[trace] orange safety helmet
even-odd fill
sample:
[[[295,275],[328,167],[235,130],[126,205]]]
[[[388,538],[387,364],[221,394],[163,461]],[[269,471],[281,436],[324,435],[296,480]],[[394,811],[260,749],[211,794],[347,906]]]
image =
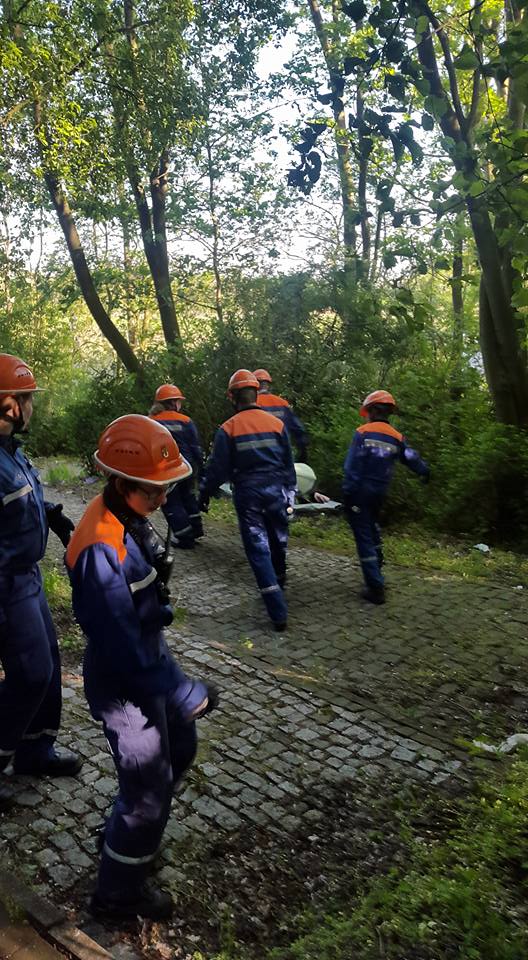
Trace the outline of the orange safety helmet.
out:
[[[254,371],[254,375],[258,381],[272,383],[272,378],[268,371],[262,368],[260,368]]]
[[[177,386],[170,384],[162,384],[156,391],[154,399],[155,402],[162,402],[174,399],[186,400],[185,397]]]
[[[370,393],[365,399],[360,409],[360,416],[367,416],[369,407],[378,404],[383,404],[392,406],[394,408],[397,406],[393,396],[389,392],[382,390],[377,390]]]
[[[228,385],[227,393],[228,397],[232,397],[233,393],[241,389],[249,387],[255,388],[257,391],[259,387],[259,383],[254,373],[246,369],[239,369],[231,376]]]
[[[160,423],[145,416],[137,414],[129,414],[114,420],[101,434],[94,459],[103,472],[139,482],[145,482],[160,486],[170,484],[188,477],[192,472],[190,464],[182,457],[177,444],[169,430]]]
[[[23,360],[15,356],[1,352],[0,357],[0,395],[13,395],[36,392],[42,388],[38,388],[32,372]]]

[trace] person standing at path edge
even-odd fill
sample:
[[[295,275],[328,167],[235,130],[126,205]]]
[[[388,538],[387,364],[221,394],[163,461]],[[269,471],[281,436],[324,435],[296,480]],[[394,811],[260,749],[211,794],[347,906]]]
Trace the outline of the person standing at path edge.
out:
[[[184,458],[190,463],[195,474],[199,471],[202,465],[203,457],[201,442],[196,426],[190,418],[181,412],[181,407],[185,397],[177,386],[170,384],[163,384],[157,390],[149,416],[166,427],[174,437]],[[193,477],[188,477],[178,483],[169,495],[162,509],[173,535],[172,545],[184,549],[193,548],[196,540],[204,536],[200,510],[193,486]]]
[[[294,412],[287,400],[280,396],[270,392],[270,386],[272,382],[271,376],[267,370],[260,368],[254,371],[254,375],[258,381],[259,387],[257,402],[258,406],[275,416],[284,421],[290,437],[297,449],[298,460],[305,463],[307,459],[308,437],[304,425]]]
[[[408,446],[404,437],[389,422],[389,416],[395,411],[396,405],[393,396],[384,390],[377,390],[367,396],[360,410],[360,415],[369,421],[357,429],[352,440],[345,462],[343,487],[345,516],[354,534],[359,558],[366,586],[362,594],[363,598],[375,604],[385,603],[384,578],[381,569],[384,561],[378,517],[394,470],[394,463],[398,460],[419,476],[424,483],[428,483],[430,472],[428,465],[420,458],[419,454]]]
[[[292,454],[287,432],[282,421],[257,406],[258,379],[248,370],[242,369],[235,372],[229,380],[228,393],[236,413],[218,429],[211,455],[206,465],[200,488],[202,509],[207,509],[210,498],[224,482],[231,481],[234,487],[234,502],[238,517],[240,531],[245,550],[270,617],[279,632],[287,628],[287,606],[284,594],[286,575],[286,555],[288,539],[288,509],[294,506],[296,479]]]
[[[24,361],[4,352],[0,357],[0,660],[6,676],[0,684],[0,771],[4,771],[12,759],[15,774],[65,776],[77,774],[83,765],[80,759],[71,752],[57,753],[54,746],[60,724],[62,702],[60,657],[55,630],[43,589],[39,563],[45,552],[49,529],[53,530],[66,547],[75,524],[62,513],[62,504],[45,503],[38,473],[24,454],[15,434],[26,431],[33,411],[33,395],[38,389],[33,374]],[[5,786],[0,786],[0,808],[6,809],[11,803],[11,796]]]
[[[104,491],[89,504],[65,553],[75,615],[88,640],[83,663],[85,692],[93,718],[102,722],[116,768],[120,788],[105,830],[97,887],[90,904],[93,914],[116,921],[137,916],[164,920],[172,914],[173,902],[169,894],[146,885],[146,874],[155,858],[168,817],[174,789],[194,759],[197,744],[194,720],[211,711],[217,702],[217,692],[203,682],[189,679],[172,658],[162,632],[173,620],[167,587],[172,564],[162,540],[146,518],[164,504],[173,484],[189,476],[191,469],[168,430],[148,417],[128,414],[112,422],[102,433],[94,460],[108,478]]]

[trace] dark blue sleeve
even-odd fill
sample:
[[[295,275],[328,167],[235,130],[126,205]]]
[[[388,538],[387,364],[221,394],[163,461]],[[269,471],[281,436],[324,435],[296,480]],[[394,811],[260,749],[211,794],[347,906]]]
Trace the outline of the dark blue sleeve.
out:
[[[188,436],[189,446],[193,463],[191,464],[195,467],[201,466],[203,458],[203,452],[200,437],[198,431],[194,422],[190,421],[188,425]]]
[[[232,440],[220,426],[216,434],[211,454],[205,466],[203,476],[200,485],[200,491],[209,496],[214,495],[222,484],[230,480],[232,476],[233,467]]]
[[[364,446],[362,437],[360,433],[356,430],[348,450],[344,465],[344,473],[343,490],[345,494],[353,492],[359,479],[359,460]]]
[[[420,457],[419,453],[409,446],[406,441],[405,437],[402,438],[399,457],[401,462],[413,472],[421,477],[429,477],[430,473],[430,469],[427,463]]]
[[[297,483],[292,450],[287,430],[285,428],[280,435],[280,440],[284,453],[285,475],[285,482],[287,487],[292,490],[295,490]]]
[[[288,405],[285,421],[288,430],[297,446],[301,447],[301,449],[306,448],[308,441],[308,437],[307,432],[302,422],[294,412],[292,408]]]
[[[123,688],[131,693],[140,692],[144,695],[156,695],[166,693],[181,681],[183,675],[169,655],[154,659],[142,636],[141,624],[120,561],[114,548],[106,544],[98,543],[85,549],[78,559],[71,576],[74,612],[83,631],[87,636],[103,670],[121,683]]]

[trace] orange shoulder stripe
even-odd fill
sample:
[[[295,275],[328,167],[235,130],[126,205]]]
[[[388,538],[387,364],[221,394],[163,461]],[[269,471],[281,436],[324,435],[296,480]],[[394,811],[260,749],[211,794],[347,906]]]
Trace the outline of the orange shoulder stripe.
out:
[[[177,411],[168,410],[166,411],[162,411],[156,414],[152,415],[152,419],[159,421],[172,421],[170,420],[186,423],[190,421],[189,417]]]
[[[73,533],[66,552],[66,563],[69,568],[73,569],[81,553],[88,547],[98,543],[104,543],[114,548],[121,564],[127,555],[127,551],[124,542],[124,527],[105,505],[101,494],[90,503]]]
[[[372,433],[382,434],[393,437],[399,441],[403,441],[403,435],[394,428],[391,424],[384,422],[378,422],[374,421],[361,425],[356,431],[362,434],[371,432]]]
[[[288,401],[280,396],[269,393],[265,394],[257,394],[257,402],[259,406],[289,407]]]
[[[223,424],[222,428],[226,434],[232,438],[245,435],[256,435],[264,433],[282,433],[284,429],[284,425],[280,419],[263,410],[257,410],[251,409],[243,410],[236,414]]]

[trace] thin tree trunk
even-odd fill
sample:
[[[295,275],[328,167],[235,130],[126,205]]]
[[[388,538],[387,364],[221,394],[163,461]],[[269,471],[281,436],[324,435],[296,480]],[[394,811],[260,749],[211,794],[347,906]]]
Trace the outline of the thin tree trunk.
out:
[[[220,268],[219,248],[220,246],[220,227],[216,210],[215,195],[215,187],[214,168],[212,154],[212,150],[209,135],[207,135],[206,142],[207,161],[208,165],[209,195],[209,209],[213,231],[213,270],[215,281],[215,308],[219,324],[222,329],[223,325],[223,297],[222,280]]]
[[[353,170],[351,151],[344,106],[333,108],[335,127],[334,126],[343,214],[344,269],[346,277],[357,277],[361,270],[361,265],[358,259],[356,248],[355,202],[356,192]],[[312,19],[328,71],[330,85],[334,90],[333,75],[335,66],[333,62],[331,47],[319,5],[318,0],[307,0]]]
[[[83,297],[92,316],[100,330],[111,345],[127,370],[141,378],[142,374],[142,367],[130,345],[112,321],[99,298],[84,252],[74,219],[67,200],[55,176],[49,172],[44,172],[44,179],[66,241],[72,263]]]

